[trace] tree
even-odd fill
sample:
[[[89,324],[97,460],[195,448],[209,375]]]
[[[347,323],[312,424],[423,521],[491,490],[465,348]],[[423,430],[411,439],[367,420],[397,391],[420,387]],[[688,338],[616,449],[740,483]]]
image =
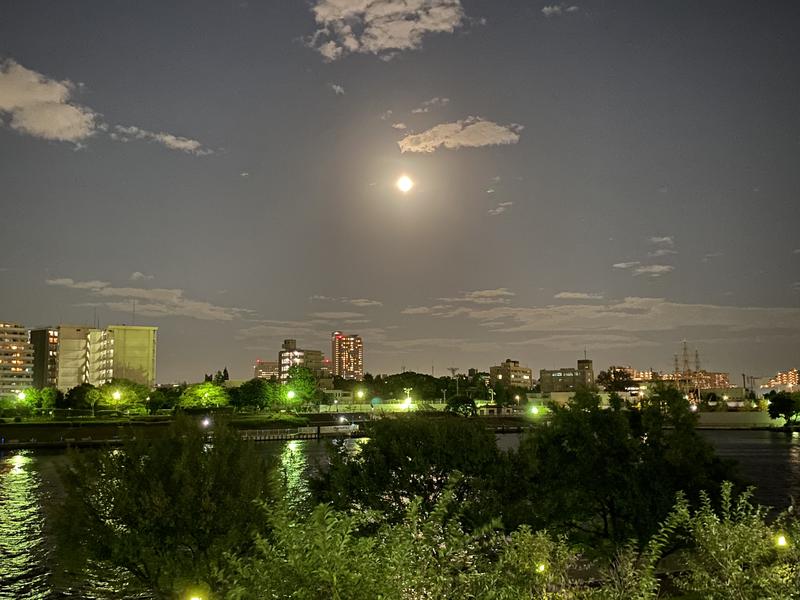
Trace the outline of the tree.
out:
[[[100,400],[102,396],[94,385],[87,383],[84,383],[72,388],[66,393],[65,400],[66,408],[82,410],[93,410]]]
[[[613,392],[624,392],[635,383],[626,370],[612,367],[607,371],[600,371],[596,378],[596,383],[606,391]]]
[[[56,388],[50,387],[40,390],[40,408],[45,409],[52,409],[57,407],[61,404],[63,404],[64,394]]]
[[[104,384],[97,389],[100,394],[99,404],[113,408],[131,407],[142,410],[146,407],[150,393],[150,389],[146,386],[129,380],[120,378],[121,379],[113,379],[109,382]]]
[[[229,402],[229,397],[225,388],[210,382],[205,382],[188,386],[183,392],[180,397],[178,405],[181,408],[206,408],[226,406]]]
[[[356,456],[339,447],[331,447],[329,469],[312,479],[311,486],[319,501],[328,502],[339,508],[382,509],[396,519],[415,496],[420,497],[423,509],[428,510],[437,502],[451,474],[457,471],[463,474],[458,496],[464,503],[465,512],[471,520],[486,523],[496,514],[489,484],[502,460],[493,434],[476,421],[450,417],[437,419],[407,416],[395,419],[383,419],[375,422],[369,431],[369,440]]]
[[[242,408],[248,408],[261,410],[267,407],[270,399],[270,388],[273,384],[261,378],[254,378],[243,383],[238,389],[237,407]]]
[[[459,395],[457,396],[448,397],[445,410],[452,413],[467,417],[475,416],[477,409],[474,400],[464,395]]]
[[[773,420],[781,417],[785,419],[787,424],[795,421],[800,415],[800,394],[796,393],[792,394],[784,391],[775,393],[774,391],[766,396],[769,400],[768,413]]]
[[[695,430],[696,417],[678,390],[661,388],[646,400],[641,411],[627,410],[618,399],[607,409],[601,409],[599,395],[585,390],[577,392],[566,408],[554,406],[549,426],[538,428],[521,441],[504,494],[504,522],[510,526],[522,523],[564,531],[599,549],[606,543],[615,548],[633,538],[643,542],[658,529],[659,522],[669,513],[676,492],[683,489],[691,499],[697,499],[701,490],[717,488],[721,481],[730,477],[730,471],[715,456],[712,448]]]
[[[165,435],[149,440],[128,441],[120,452],[76,452],[71,454],[69,464],[61,474],[65,490],[64,500],[56,515],[55,528],[66,565],[81,572],[91,566],[92,577],[112,576],[114,570],[123,569],[132,575],[144,589],[160,597],[181,597],[191,586],[205,587],[214,573],[230,559],[252,550],[254,534],[267,532],[267,511],[256,509],[256,503],[270,500],[269,465],[253,445],[242,441],[237,431],[219,425],[213,431],[213,444],[208,444],[207,436],[192,419],[178,418]]]
[[[316,397],[317,382],[311,370],[305,367],[295,365],[290,367],[285,387],[284,396],[287,403],[291,405],[295,405],[304,402],[310,402]]]

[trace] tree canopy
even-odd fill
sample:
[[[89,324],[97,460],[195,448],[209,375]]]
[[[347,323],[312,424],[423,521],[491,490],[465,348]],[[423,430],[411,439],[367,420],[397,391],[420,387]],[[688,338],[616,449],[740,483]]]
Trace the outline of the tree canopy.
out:
[[[212,445],[193,419],[179,418],[161,438],[129,441],[119,452],[90,451],[71,454],[69,465],[61,474],[65,489],[64,500],[57,513],[56,530],[65,562],[70,568],[82,571],[91,564],[93,569],[124,569],[145,588],[163,597],[175,597],[194,585],[205,585],[229,555],[235,556],[252,548],[255,534],[266,532],[267,512],[257,508],[256,502],[270,500],[269,468],[262,455],[250,444],[243,442],[236,431],[223,426],[214,429]]]

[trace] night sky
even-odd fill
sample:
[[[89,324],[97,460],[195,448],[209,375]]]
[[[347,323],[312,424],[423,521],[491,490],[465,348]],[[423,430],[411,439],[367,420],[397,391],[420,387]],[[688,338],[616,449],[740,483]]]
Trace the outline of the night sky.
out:
[[[0,318],[33,326],[70,323],[131,324],[134,298],[137,323],[160,327],[158,381],[199,380],[204,373],[227,366],[233,378],[250,378],[254,359],[274,359],[284,337],[330,353],[329,334],[334,328],[364,336],[366,370],[374,373],[482,368],[511,357],[535,369],[573,365],[586,351],[600,369],[614,363],[668,370],[683,338],[700,351],[703,368],[761,376],[800,365],[800,5],[794,1],[592,1],[558,4],[533,0],[27,1],[0,5]],[[394,186],[404,173],[417,184],[405,195]]]

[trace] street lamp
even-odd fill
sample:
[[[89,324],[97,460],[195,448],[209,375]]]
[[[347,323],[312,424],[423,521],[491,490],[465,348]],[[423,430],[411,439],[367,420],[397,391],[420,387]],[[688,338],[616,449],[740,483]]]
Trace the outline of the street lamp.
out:
[[[121,393],[119,390],[115,390],[112,394],[112,398],[116,401],[119,401],[121,398]]]
[[[19,401],[24,401],[26,397],[25,392],[23,391],[19,391],[16,396]]]
[[[287,393],[287,397],[289,400],[293,400],[296,396],[296,392],[293,390],[289,390]]]
[[[365,394],[364,391],[365,390],[359,389],[356,394],[357,398],[360,400],[362,400],[363,399]]]

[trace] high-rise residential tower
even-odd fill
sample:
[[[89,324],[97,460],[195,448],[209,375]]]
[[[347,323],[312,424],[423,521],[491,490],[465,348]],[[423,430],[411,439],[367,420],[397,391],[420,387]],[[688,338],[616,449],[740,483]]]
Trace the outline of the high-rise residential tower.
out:
[[[21,325],[5,322],[0,322],[0,396],[17,394],[32,385],[33,361],[33,354],[29,341],[29,334],[27,329]]]
[[[359,381],[363,379],[363,343],[360,335],[347,335],[339,331],[334,331],[331,335],[332,352],[331,354],[333,375],[346,379],[357,380]]]

